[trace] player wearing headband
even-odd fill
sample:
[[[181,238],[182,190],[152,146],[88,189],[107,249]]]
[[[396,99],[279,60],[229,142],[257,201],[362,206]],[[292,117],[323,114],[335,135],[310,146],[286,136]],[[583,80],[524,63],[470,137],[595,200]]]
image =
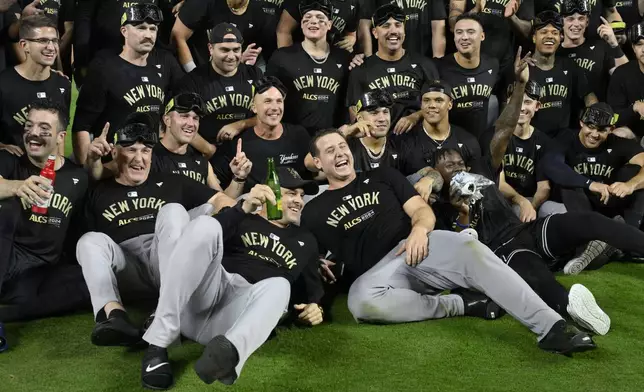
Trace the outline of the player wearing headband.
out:
[[[285,103],[285,122],[304,126],[312,136],[318,130],[343,124],[346,116],[343,99],[345,94],[348,76],[349,53],[331,44],[329,37],[334,17],[332,2],[328,0],[311,0],[300,3],[298,12],[301,16],[301,30],[304,36],[303,42],[278,49],[268,63],[266,73],[280,79],[288,89],[289,98]],[[342,5],[350,3],[342,1]]]
[[[555,138],[560,135],[565,135],[572,124],[570,119],[575,117],[572,109],[591,105],[598,100],[592,91],[582,70],[568,58],[556,58],[556,53],[560,44],[563,27],[563,21],[560,15],[553,11],[545,11],[538,14],[534,20],[532,34],[535,45],[535,53],[531,61],[530,70],[531,79],[543,86],[541,97],[541,106],[533,121],[533,125],[550,137]]]
[[[208,157],[212,156],[216,150],[214,144],[221,140],[226,140],[231,138],[225,135],[235,134],[246,128],[254,125],[254,119],[249,119],[253,114],[251,109],[254,92],[254,84],[262,75],[261,70],[253,65],[247,65],[242,62],[242,45],[244,41],[241,33],[234,25],[227,23],[220,23],[210,31],[208,48],[211,56],[211,62],[200,66],[184,77],[179,86],[179,91],[199,94],[205,102],[206,114],[202,119],[201,132],[193,139],[192,146]]]
[[[551,188],[550,183],[543,170],[542,159],[552,147],[553,141],[530,123],[540,106],[540,96],[542,88],[538,83],[530,80],[526,85],[519,117],[513,134],[509,141],[503,157],[503,168],[500,174],[499,187],[506,199],[511,202],[515,213],[522,222],[532,221],[538,217],[542,218],[553,213],[562,213],[566,211],[564,205],[550,200]]]
[[[282,48],[291,46],[300,42],[303,38],[299,27],[301,24],[303,15],[302,9],[313,9],[321,6],[329,9],[331,27],[328,30],[327,41],[334,46],[347,51],[352,52],[356,41],[356,32],[358,24],[359,12],[363,2],[358,0],[285,0],[284,6],[277,29],[277,35],[278,47]]]
[[[364,63],[352,71],[349,76],[349,86],[345,104],[350,108],[350,114],[355,117],[355,104],[365,92],[382,89],[387,90],[394,98],[394,104],[391,111],[392,124],[396,133],[407,131],[420,120],[420,92],[423,85],[429,81],[438,79],[438,73],[433,62],[417,52],[403,48],[403,44],[406,38],[405,26],[407,19],[405,12],[395,4],[386,4],[376,9],[372,18],[373,27],[372,32],[374,36],[378,41],[378,49],[375,54],[365,59]],[[417,34],[414,32],[409,35]]]
[[[563,0],[560,6],[563,23],[563,29],[564,39],[558,51],[558,55],[566,56],[574,61],[584,72],[595,93],[600,101],[605,101],[609,77],[618,66],[625,64],[628,60],[620,48],[619,43],[609,22],[601,16],[602,23],[598,28],[600,39],[586,39],[585,34],[592,16],[589,0]]]
[[[157,38],[158,26],[163,21],[161,11],[157,6],[150,4],[134,4],[122,13],[120,30],[125,40],[121,54],[108,56],[104,59],[95,61],[88,73],[87,79],[79,94],[72,132],[75,159],[80,163],[85,164],[92,137],[98,137],[107,122],[111,125],[107,140],[113,140],[113,131],[120,128],[125,118],[132,113],[148,113],[152,118],[156,129],[163,113],[163,109],[166,99],[165,95],[178,80],[181,72],[175,59],[167,52],[153,51]]]
[[[607,97],[607,101],[619,116],[616,126],[630,128],[635,135],[640,139],[644,134],[644,72],[641,70],[644,69],[644,21],[632,26],[628,32],[628,38],[634,53],[635,61],[631,61],[623,66],[617,68],[611,78],[609,85]]]

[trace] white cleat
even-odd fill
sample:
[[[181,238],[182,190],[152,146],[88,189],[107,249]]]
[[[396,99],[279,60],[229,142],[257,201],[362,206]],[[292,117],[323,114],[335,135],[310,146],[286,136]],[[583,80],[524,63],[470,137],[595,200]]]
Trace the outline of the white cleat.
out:
[[[569,303],[567,307],[568,313],[574,321],[582,327],[599,335],[604,335],[609,331],[611,322],[610,318],[598,305],[592,293],[584,286],[580,284],[574,284],[569,291]]]
[[[461,231],[460,234],[467,235],[471,236],[472,237],[477,240],[478,240],[478,234],[476,230],[471,228],[468,228]]]

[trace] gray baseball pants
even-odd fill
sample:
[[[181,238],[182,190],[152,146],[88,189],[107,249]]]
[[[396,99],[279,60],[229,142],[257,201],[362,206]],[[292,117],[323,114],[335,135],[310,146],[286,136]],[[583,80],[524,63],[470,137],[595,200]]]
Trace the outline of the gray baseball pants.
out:
[[[554,324],[563,318],[556,312],[547,306],[519,275],[506,265],[487,247],[469,235],[437,230],[428,235],[429,249],[428,257],[415,267],[407,266],[404,254],[396,258],[395,254],[402,242],[373,267],[358,278],[350,287],[348,299],[349,310],[357,321],[388,323],[410,322],[464,315],[464,303],[459,295],[439,295],[443,291],[461,287],[476,290],[486,295],[541,338],[545,336]]]

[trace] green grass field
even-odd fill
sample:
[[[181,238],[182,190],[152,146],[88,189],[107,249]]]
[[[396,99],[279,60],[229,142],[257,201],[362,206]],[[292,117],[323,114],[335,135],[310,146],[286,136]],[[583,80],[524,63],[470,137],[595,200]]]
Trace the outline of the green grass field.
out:
[[[196,343],[186,343],[169,351],[177,379],[174,391],[222,390],[256,391],[414,391],[642,391],[644,384],[643,342],[644,328],[644,265],[611,264],[599,271],[588,272],[578,277],[561,277],[563,284],[583,283],[594,292],[600,304],[612,318],[612,328],[608,335],[595,338],[599,349],[570,358],[543,352],[537,348],[534,335],[507,315],[500,320],[490,321],[468,318],[457,318],[399,325],[380,326],[355,324],[346,307],[346,299],[340,299],[334,310],[334,323],[310,329],[293,328],[280,330],[277,338],[268,342],[250,358],[237,384],[230,388],[217,383],[208,387],[199,380],[191,367],[202,351]],[[14,347],[0,356],[0,392],[67,391],[140,391],[140,362],[143,352],[129,352],[124,349],[92,346],[88,338],[94,323],[90,313],[6,327]]]

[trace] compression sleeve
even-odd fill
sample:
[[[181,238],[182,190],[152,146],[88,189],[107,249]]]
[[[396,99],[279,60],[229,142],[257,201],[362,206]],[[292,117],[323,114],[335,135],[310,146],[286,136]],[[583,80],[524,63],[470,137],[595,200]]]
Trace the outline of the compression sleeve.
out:
[[[540,166],[542,171],[546,177],[558,185],[568,188],[582,188],[587,189],[593,181],[574,171],[570,166],[566,164],[564,157],[560,152],[548,152],[540,162]]]

